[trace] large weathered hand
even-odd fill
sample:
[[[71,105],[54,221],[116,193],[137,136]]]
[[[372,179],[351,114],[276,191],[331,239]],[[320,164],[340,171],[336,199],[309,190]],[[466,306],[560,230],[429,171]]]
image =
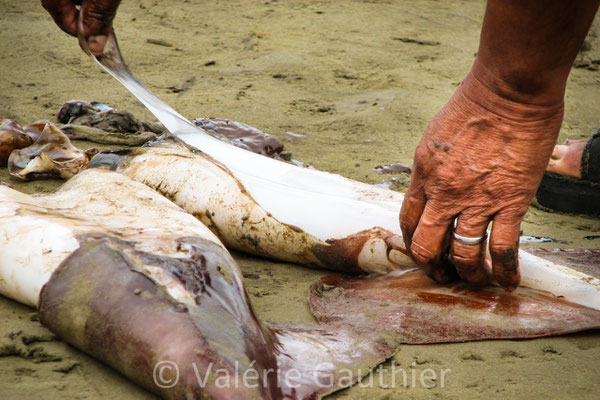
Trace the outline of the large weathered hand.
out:
[[[77,37],[78,33],[79,16],[80,14],[76,6],[81,6],[81,14],[83,18],[82,24],[83,28],[83,35],[86,39],[92,53],[97,56],[101,55],[105,45],[108,33],[112,26],[112,22],[115,16],[120,0],[41,0],[43,6],[50,14],[56,23],[62,30],[71,35]]]
[[[496,94],[486,86],[474,68],[445,107],[433,118],[416,150],[412,179],[401,210],[401,226],[406,244],[417,264],[436,281],[443,282],[451,279],[454,266],[461,278],[473,284],[485,284],[490,282],[493,275],[499,284],[512,291],[519,285],[518,254],[520,223],[530,204],[551,155],[561,124],[563,111],[562,102],[552,106],[532,106],[507,100]],[[490,240],[491,267],[485,259],[486,243],[471,245],[460,243],[451,235],[455,218],[457,222],[455,230],[458,235],[474,238],[484,236],[489,223],[493,221]]]
[[[555,143],[562,122],[564,93],[571,66],[582,44],[600,4],[600,0],[583,0],[576,2],[557,0],[488,0],[481,35],[479,50],[473,68],[446,106],[438,113],[428,127],[416,151],[412,179],[402,207],[400,222],[407,248],[418,265],[434,279],[441,282],[451,279],[455,269],[464,280],[474,284],[486,284],[494,277],[499,284],[512,291],[519,285],[518,246],[520,224],[540,181]],[[457,241],[451,232],[455,219],[457,224],[455,234],[473,239],[484,236],[489,222],[493,222],[490,240],[491,265],[485,261],[486,243],[472,244]]]

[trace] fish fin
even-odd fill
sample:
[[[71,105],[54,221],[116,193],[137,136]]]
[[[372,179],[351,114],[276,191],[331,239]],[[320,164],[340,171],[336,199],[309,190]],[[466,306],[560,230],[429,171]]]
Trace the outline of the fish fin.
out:
[[[572,303],[543,291],[522,287],[513,292],[508,292],[499,287],[471,288],[464,283],[438,284],[429,279],[423,272],[415,270],[406,272],[397,272],[380,277],[360,278],[351,278],[338,275],[325,277],[311,287],[309,301],[312,312],[320,322],[330,322],[368,328],[376,334],[407,344],[458,342],[492,339],[530,338],[555,335],[600,328],[600,311]]]
[[[364,378],[378,365],[395,354],[399,348],[399,343],[390,338],[374,335],[370,329],[363,329],[342,325],[323,325],[319,326],[291,324],[268,324],[275,334],[280,346],[277,360],[279,376],[279,385],[285,398],[294,399],[319,399],[324,396],[352,385]]]

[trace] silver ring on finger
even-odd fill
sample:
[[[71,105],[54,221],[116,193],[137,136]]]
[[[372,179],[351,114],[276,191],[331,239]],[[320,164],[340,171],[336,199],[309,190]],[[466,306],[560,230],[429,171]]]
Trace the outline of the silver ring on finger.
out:
[[[460,235],[455,232],[453,232],[453,236],[456,241],[462,244],[467,245],[477,245],[482,243],[486,240],[488,236],[487,231],[483,236],[479,237],[467,237]]]

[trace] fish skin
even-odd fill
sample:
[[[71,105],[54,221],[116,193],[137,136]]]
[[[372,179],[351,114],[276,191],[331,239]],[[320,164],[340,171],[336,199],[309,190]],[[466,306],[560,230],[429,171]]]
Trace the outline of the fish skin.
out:
[[[232,270],[234,261],[222,247],[205,239],[187,238],[187,244],[190,248],[190,259],[176,259],[160,256],[162,266],[194,296],[187,302],[178,302],[140,268],[150,261],[157,262],[157,255],[137,252],[131,244],[111,238],[80,237],[81,246],[60,265],[41,292],[38,313],[41,323],[69,343],[120,371],[134,381],[167,399],[191,398],[234,399],[282,399],[281,390],[276,385],[276,376],[260,376],[260,381],[269,383],[252,388],[242,385],[219,389],[213,375],[219,370],[227,371],[241,381],[243,373],[253,365],[258,372],[276,368],[275,343],[269,330],[263,330],[251,311],[246,298],[235,296],[241,289],[232,287],[218,269]],[[160,388],[153,379],[155,365],[165,361],[176,363],[180,379],[173,388]],[[208,377],[203,388],[195,374]]]
[[[219,118],[197,118],[191,121],[192,123],[221,140],[249,151],[283,161],[282,152],[285,150],[284,145],[280,140],[256,128],[240,122]],[[287,158],[288,161],[291,156]]]

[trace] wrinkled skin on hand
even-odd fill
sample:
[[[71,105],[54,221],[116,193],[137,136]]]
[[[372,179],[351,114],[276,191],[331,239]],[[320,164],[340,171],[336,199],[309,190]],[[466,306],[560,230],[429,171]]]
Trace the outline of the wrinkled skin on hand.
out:
[[[563,104],[536,106],[518,103],[497,95],[484,84],[474,68],[447,104],[432,120],[416,150],[411,183],[403,203],[400,219],[405,242],[415,262],[431,277],[440,283],[452,280],[457,272],[462,279],[472,284],[483,285],[495,280],[509,291],[519,286],[518,251],[520,223],[536,191],[553,149],[562,122]],[[476,245],[465,245],[454,240],[451,231],[456,218],[456,234],[472,238],[484,236],[489,223],[493,221],[489,246],[491,262],[485,259],[487,242]]]
[[[62,30],[71,35],[78,37],[79,15],[83,16],[83,20],[81,24],[83,28],[83,35],[86,39],[91,52],[96,56],[100,56],[106,43],[107,35],[112,27],[112,22],[115,16],[120,0],[41,0],[42,5],[50,14],[56,23]],[[76,6],[81,6],[81,14],[80,13]]]

